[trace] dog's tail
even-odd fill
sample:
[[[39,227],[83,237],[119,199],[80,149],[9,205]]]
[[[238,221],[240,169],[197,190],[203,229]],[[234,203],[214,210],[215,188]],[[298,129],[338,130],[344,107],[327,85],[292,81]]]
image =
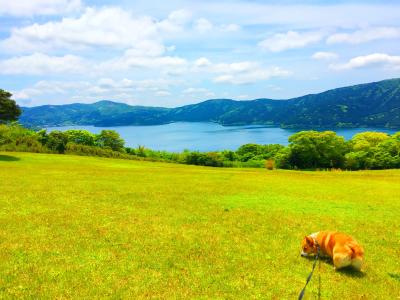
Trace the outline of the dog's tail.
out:
[[[354,242],[353,242],[349,244],[349,246],[352,251],[351,260],[351,264],[355,269],[360,270],[361,270],[362,265],[363,261],[364,251],[362,247],[356,243]]]
[[[361,257],[361,259],[364,255],[364,251],[362,247],[356,243],[354,242],[353,242],[349,244],[350,249],[352,250],[352,254],[351,258],[353,259],[359,257]]]

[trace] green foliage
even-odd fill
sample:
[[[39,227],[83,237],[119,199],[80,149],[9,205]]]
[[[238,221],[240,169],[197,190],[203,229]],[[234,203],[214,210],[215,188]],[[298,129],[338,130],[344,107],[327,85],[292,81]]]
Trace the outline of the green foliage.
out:
[[[264,160],[273,158],[276,154],[284,148],[284,146],[277,144],[262,145],[254,144],[246,144],[241,146],[240,146],[236,152],[236,154],[239,160],[245,162],[251,160],[257,160],[262,161]]]
[[[40,143],[38,136],[34,131],[27,129],[17,124],[4,125],[0,124],[0,150],[7,151],[33,152],[38,153],[45,153],[50,152],[47,148]]]
[[[102,130],[95,138],[95,144],[100,147],[105,148],[109,148],[114,151],[124,152],[124,146],[125,142],[124,141],[116,131],[112,130]]]
[[[247,144],[240,146],[236,152],[236,153],[239,157],[241,161],[247,161],[256,156],[260,154],[261,154],[261,146],[257,144]]]
[[[123,148],[124,142],[116,132],[111,130],[103,130],[98,136],[84,130],[53,131],[48,134],[45,130],[35,131],[27,129],[17,124],[8,125],[0,125],[0,150],[11,151],[36,152],[53,152],[106,157],[154,161],[161,161],[217,167],[237,167],[295,169],[328,169],[345,168],[351,170],[400,168],[400,132],[392,135],[376,132],[365,132],[354,136],[352,140],[345,142],[343,138],[330,131],[304,131],[296,133],[289,138],[289,146],[285,147],[277,144],[266,145],[246,144],[239,147],[237,151],[203,152],[185,150],[180,153],[176,153],[165,151],[155,151],[142,146],[135,148]]]
[[[288,138],[290,143],[289,148],[290,152],[288,160],[291,166],[301,169],[316,168],[341,168],[344,164],[344,157],[347,147],[343,137],[337,136],[335,132],[331,131],[317,132],[319,131],[301,131]]]
[[[366,132],[355,135],[349,143],[350,151],[345,155],[346,159],[346,167],[350,169],[375,169],[398,168],[400,167],[400,132],[390,136],[384,133],[376,132]]]
[[[222,151],[221,154],[223,157],[224,161],[228,161],[232,162],[238,160],[238,157],[237,152],[236,152],[229,150],[224,150],[226,151]]]
[[[21,111],[19,107],[14,100],[11,99],[12,95],[12,94],[4,90],[0,89],[0,124],[8,122],[17,120],[17,119],[21,113]]]
[[[291,153],[289,148],[287,147],[282,149],[275,155],[275,164],[277,168],[286,169],[291,169],[292,167],[290,164],[290,155]]]
[[[90,132],[86,130],[68,130],[64,132],[67,135],[69,144],[70,143],[79,144],[89,146],[94,146],[95,144],[95,135]]]
[[[139,159],[138,157],[117,151],[114,151],[110,149],[91,146],[80,144],[68,143],[66,146],[65,153],[68,154],[72,154],[84,156],[94,156],[112,158],[116,158],[136,160]]]
[[[141,157],[145,157],[147,156],[146,152],[146,148],[144,146],[140,145],[139,145],[136,150],[135,153],[137,155]]]
[[[48,141],[48,135],[46,130],[44,129],[37,131],[38,141],[42,143],[42,145],[46,145]]]
[[[66,146],[68,142],[68,137],[66,133],[61,131],[53,131],[48,134],[47,144],[46,142],[46,146],[53,151],[56,151],[61,154],[65,152]]]
[[[369,151],[373,148],[375,147],[381,142],[387,139],[389,139],[389,135],[385,133],[377,132],[364,132],[362,133],[356,134],[352,139],[350,143],[350,145],[353,151]]]
[[[214,152],[200,153],[202,152],[191,152],[187,154],[185,162],[186,164],[195,165],[199,165],[217,167],[221,167],[224,165],[223,161],[223,157],[220,153]]]

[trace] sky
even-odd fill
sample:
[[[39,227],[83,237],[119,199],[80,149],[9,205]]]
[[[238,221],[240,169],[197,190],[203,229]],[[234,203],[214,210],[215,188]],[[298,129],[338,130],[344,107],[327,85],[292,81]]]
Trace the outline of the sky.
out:
[[[400,77],[400,1],[327,1],[313,0],[303,1],[185,0],[152,1],[148,0],[0,0],[0,88],[10,91],[19,105],[34,106],[46,104],[91,103],[102,100],[110,100],[136,105],[174,107],[216,98],[247,100],[259,98],[286,99],[339,87]]]

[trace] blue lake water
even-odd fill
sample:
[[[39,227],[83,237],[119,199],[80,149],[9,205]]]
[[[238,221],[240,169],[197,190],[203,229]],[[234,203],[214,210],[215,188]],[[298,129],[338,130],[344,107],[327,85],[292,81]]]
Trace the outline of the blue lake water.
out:
[[[247,143],[268,144],[278,144],[287,145],[289,136],[301,130],[285,129],[258,125],[238,126],[223,126],[213,123],[196,123],[180,122],[163,125],[149,126],[130,126],[108,127],[80,126],[48,127],[47,131],[57,130],[80,129],[84,129],[94,133],[98,133],[104,129],[117,131],[126,142],[126,146],[133,147],[140,145],[156,150],[163,150],[180,152],[185,149],[203,151],[228,150],[235,150],[240,146]],[[370,128],[347,128],[345,129],[332,129],[349,140],[354,134],[365,131],[377,131],[386,132],[392,134],[397,130]]]

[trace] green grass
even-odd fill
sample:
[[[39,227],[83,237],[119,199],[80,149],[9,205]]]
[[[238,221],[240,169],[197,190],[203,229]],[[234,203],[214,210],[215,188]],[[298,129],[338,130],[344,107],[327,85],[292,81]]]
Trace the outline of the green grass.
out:
[[[322,299],[397,299],[400,295],[400,170],[351,172],[315,172],[271,171],[256,169],[221,169],[181,165],[62,155],[15,153],[0,153],[0,299],[22,298],[35,299],[41,298],[186,299],[295,299],[302,288],[313,262],[299,256],[300,242],[305,234],[324,229],[342,231],[353,235],[365,248],[365,268],[363,274],[351,271],[335,272],[329,262],[321,262]],[[306,292],[307,299],[316,299],[318,284],[318,269]]]

